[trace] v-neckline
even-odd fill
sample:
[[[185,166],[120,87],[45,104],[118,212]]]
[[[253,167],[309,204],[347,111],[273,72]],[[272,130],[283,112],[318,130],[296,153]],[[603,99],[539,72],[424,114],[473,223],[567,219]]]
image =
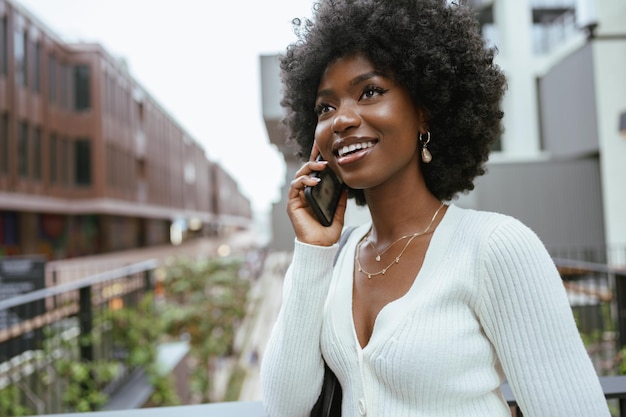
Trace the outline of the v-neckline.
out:
[[[450,219],[449,213],[454,205],[450,204],[444,214],[438,226],[433,233],[426,249],[422,264],[413,281],[406,292],[399,297],[386,303],[377,313],[372,330],[369,338],[363,347],[360,343],[356,329],[355,319],[353,311],[354,297],[354,278],[355,274],[354,255],[358,249],[358,244],[370,228],[365,228],[353,249],[351,260],[351,278],[347,287],[350,300],[348,307],[351,328],[355,345],[359,353],[366,351],[372,345],[372,341],[381,337],[386,333],[392,332],[394,328],[398,325],[399,321],[395,314],[390,314],[389,312],[401,313],[406,311],[408,300],[412,299],[412,294],[427,283],[428,277],[433,275],[433,270],[437,265],[436,259],[441,257],[447,245],[438,244],[438,242],[443,242],[448,234],[447,219]],[[381,322],[385,323],[383,326]]]

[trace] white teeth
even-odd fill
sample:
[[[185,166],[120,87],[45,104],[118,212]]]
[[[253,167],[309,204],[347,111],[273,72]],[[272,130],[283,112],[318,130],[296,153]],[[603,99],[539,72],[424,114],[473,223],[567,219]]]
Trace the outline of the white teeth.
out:
[[[366,141],[368,142],[363,142],[344,146],[338,150],[338,156],[343,156],[351,152],[353,152],[357,150],[366,149],[371,147],[375,144],[371,141]]]

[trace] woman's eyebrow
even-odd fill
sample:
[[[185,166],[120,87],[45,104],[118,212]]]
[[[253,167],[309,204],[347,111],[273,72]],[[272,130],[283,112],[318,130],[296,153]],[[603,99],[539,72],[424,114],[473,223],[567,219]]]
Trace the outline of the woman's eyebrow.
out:
[[[359,75],[351,80],[350,83],[351,86],[356,86],[363,82],[375,77],[380,76],[385,77],[389,77],[384,72],[375,70]]]

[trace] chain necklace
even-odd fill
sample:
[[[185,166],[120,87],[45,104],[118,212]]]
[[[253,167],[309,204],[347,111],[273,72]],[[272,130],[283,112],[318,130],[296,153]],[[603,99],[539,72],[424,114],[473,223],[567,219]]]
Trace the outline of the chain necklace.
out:
[[[368,243],[373,249],[376,253],[377,254],[375,258],[376,261],[379,262],[381,261],[381,256],[385,253],[393,246],[400,241],[407,238],[414,237],[415,237],[415,234],[408,234],[399,238],[387,246],[383,251],[379,252],[378,251],[376,247],[372,242],[371,240],[368,240]],[[431,222],[424,232],[421,233],[426,233],[426,232],[432,223],[432,219]],[[369,234],[365,237],[369,237]]]
[[[403,236],[392,243],[381,253],[379,253],[371,242],[369,242],[377,253],[376,262],[380,261],[380,256],[386,252],[393,245],[401,240],[408,238],[408,240],[399,254],[393,261],[384,268],[377,272],[373,273],[368,272],[363,269],[360,260],[360,255],[361,247],[364,241],[370,234],[372,229],[362,238],[357,247],[355,259],[358,269],[358,271],[364,273],[370,279],[375,276],[380,275],[384,275],[393,265],[397,264],[404,253],[412,241],[417,237],[428,233],[438,214],[445,204],[441,202],[441,204],[434,214],[426,228],[422,231]]]

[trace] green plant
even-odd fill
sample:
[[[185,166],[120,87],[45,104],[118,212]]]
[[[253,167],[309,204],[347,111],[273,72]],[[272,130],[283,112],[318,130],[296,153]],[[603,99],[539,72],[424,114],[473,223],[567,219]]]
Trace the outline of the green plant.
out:
[[[18,398],[20,394],[19,389],[16,385],[10,385],[1,389],[0,390],[0,417],[13,417],[33,415],[34,411],[26,407],[22,406]]]
[[[108,399],[104,389],[126,369],[143,368],[154,390],[148,406],[163,406],[179,404],[171,376],[160,374],[157,368],[157,345],[168,338],[187,338],[190,343],[190,355],[195,364],[189,384],[193,397],[203,402],[211,401],[211,366],[217,358],[232,355],[236,331],[246,314],[247,295],[250,287],[249,280],[240,277],[241,260],[237,258],[217,258],[199,262],[180,260],[167,267],[164,281],[165,297],[157,300],[151,295],[144,296],[137,305],[114,310],[100,310],[95,315],[91,335],[78,335],[77,323],[67,323],[63,326],[47,327],[42,356],[55,359],[39,377],[43,385],[54,387],[63,393],[62,406],[64,412],[86,412],[99,410]],[[16,384],[0,389],[0,417],[34,415],[34,411],[24,406],[23,396]],[[80,348],[85,345],[102,346],[104,340],[112,343],[118,359],[88,361],[81,358]],[[237,367],[230,378],[226,399],[236,400],[246,371]]]
[[[173,383],[169,377],[159,374],[157,367],[157,347],[162,338],[165,324],[154,309],[154,295],[145,295],[136,307],[127,307],[116,310],[108,310],[102,320],[109,322],[111,330],[111,337],[116,348],[125,353],[125,365],[131,368],[141,367],[146,373],[153,390],[149,405],[156,406],[177,405],[179,401],[173,387]]]
[[[210,376],[211,364],[214,359],[232,354],[236,330],[246,313],[246,302],[250,284],[249,280],[240,278],[239,273],[242,263],[240,258],[217,258],[199,262],[179,260],[169,266],[163,283],[166,295],[162,308],[162,314],[168,334],[177,337],[187,335],[190,341],[191,353],[198,365],[194,369],[190,386],[203,402],[210,402],[211,381]]]
[[[115,310],[106,310],[101,320],[108,322],[111,330],[109,335],[112,339],[115,347],[125,353],[125,363],[131,367],[148,366],[156,362],[157,352],[157,346],[163,330],[162,321],[157,318],[154,309],[154,296],[147,295],[142,298],[137,306],[126,307]]]
[[[60,377],[67,381],[67,385],[62,398],[63,403],[71,409],[80,412],[95,411],[105,404],[108,398],[101,390],[108,381],[96,372],[97,367],[93,363],[85,361],[74,361],[70,359],[66,359],[56,362],[55,367]]]
[[[70,337],[64,336],[60,333],[48,332],[46,341],[44,345],[46,357],[54,357],[52,364],[55,371],[54,383],[63,386],[62,403],[66,410],[82,412],[97,410],[108,401],[108,396],[101,391],[118,375],[119,369],[118,364],[112,361],[90,361],[80,358],[79,347],[86,343],[91,343],[93,335],[81,335]],[[51,376],[43,373],[42,377],[48,380]]]
[[[224,401],[238,401],[247,373],[246,369],[242,367],[238,362],[230,376],[225,396]]]
[[[180,401],[174,389],[174,383],[170,375],[161,375],[153,371],[150,378],[150,382],[153,388],[153,392],[149,401],[148,405],[149,407],[180,405]]]
[[[58,357],[53,363],[59,383],[64,386],[62,400],[65,410],[79,412],[96,411],[106,403],[108,397],[102,390],[117,377],[123,368],[130,369],[143,368],[154,388],[154,405],[173,405],[178,404],[172,385],[167,377],[159,375],[156,368],[157,346],[163,332],[162,321],[156,318],[152,294],[142,297],[138,305],[115,310],[103,310],[94,318],[94,329],[90,335],[83,335],[69,339],[48,335],[48,355]],[[117,351],[122,353],[120,360],[108,360],[88,361],[80,358],[79,348],[83,345],[96,343],[104,338],[110,338]]]

